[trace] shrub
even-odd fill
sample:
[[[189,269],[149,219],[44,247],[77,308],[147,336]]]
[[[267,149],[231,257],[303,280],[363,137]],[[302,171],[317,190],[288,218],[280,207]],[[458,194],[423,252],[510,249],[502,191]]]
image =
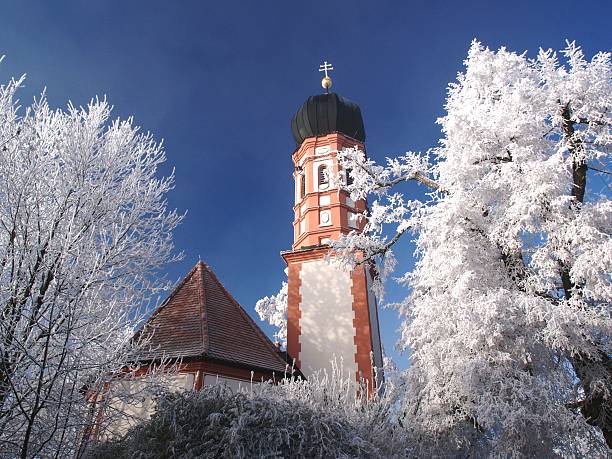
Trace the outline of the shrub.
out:
[[[228,457],[235,458],[258,457],[404,457],[407,453],[404,432],[393,413],[394,401],[392,391],[372,397],[356,395],[354,384],[324,376],[307,381],[285,379],[279,385],[262,384],[252,385],[250,390],[235,393],[225,386],[207,387],[198,392],[164,393],[158,399],[157,410],[150,419],[132,428],[123,438],[96,445],[89,453],[89,459],[108,458],[163,458]]]

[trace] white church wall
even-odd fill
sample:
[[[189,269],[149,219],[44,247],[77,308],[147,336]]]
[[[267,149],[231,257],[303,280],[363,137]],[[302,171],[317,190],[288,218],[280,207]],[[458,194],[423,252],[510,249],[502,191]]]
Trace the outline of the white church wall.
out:
[[[377,305],[376,298],[373,291],[372,286],[373,281],[369,271],[366,270],[368,293],[368,301],[370,320],[372,331],[374,365],[379,369],[383,369],[383,362],[381,341],[380,334],[377,311]]]
[[[246,381],[238,379],[225,377],[217,375],[207,374],[204,377],[203,385],[206,386],[225,385],[234,392],[240,392],[238,391],[248,390],[251,386],[251,381]],[[252,384],[258,384],[255,380]]]
[[[320,146],[315,148],[315,155],[320,156],[330,153],[331,149],[332,148],[328,145],[324,145],[326,146]]]
[[[105,415],[108,419],[112,419],[110,428],[104,437],[114,437],[124,435],[130,427],[140,421],[149,419],[156,409],[156,404],[146,389],[146,381],[139,379],[117,381],[111,386],[110,393],[111,398],[105,410]],[[169,391],[174,392],[180,392],[193,389],[195,378],[193,373],[182,373],[164,377],[164,384]]]
[[[355,316],[352,307],[352,281],[350,272],[337,264],[329,264],[324,260],[303,262],[300,273],[301,283],[300,290],[301,298],[300,337],[299,335],[301,371],[307,376],[315,370],[324,368],[331,369],[330,359],[335,357],[339,363],[342,357],[345,375],[351,378],[355,378],[356,370],[355,358],[356,348],[354,341],[355,333],[353,322]]]

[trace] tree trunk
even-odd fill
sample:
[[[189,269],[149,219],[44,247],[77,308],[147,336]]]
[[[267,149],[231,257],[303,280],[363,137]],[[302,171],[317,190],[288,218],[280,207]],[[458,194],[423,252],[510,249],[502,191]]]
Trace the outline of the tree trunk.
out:
[[[608,354],[599,350],[599,359],[594,359],[584,356],[575,356],[569,358],[580,381],[585,394],[585,398],[581,407],[581,412],[589,424],[600,428],[610,449],[612,449],[612,397],[610,393],[612,386],[612,360]],[[573,205],[578,211],[584,200],[588,167],[585,159],[580,158],[579,154],[583,146],[581,140],[576,138],[574,124],[571,118],[571,108],[569,103],[563,107],[562,113],[563,121],[562,128],[572,160],[572,188],[571,193],[574,199]],[[571,279],[569,266],[561,265],[561,279],[565,297],[568,300],[572,298],[577,288]]]

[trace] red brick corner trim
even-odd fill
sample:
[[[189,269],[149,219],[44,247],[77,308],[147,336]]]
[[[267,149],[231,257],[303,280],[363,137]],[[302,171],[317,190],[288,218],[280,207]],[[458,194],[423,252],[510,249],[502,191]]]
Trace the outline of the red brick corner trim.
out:
[[[352,284],[351,291],[353,299],[352,305],[354,313],[354,317],[353,324],[355,333],[354,342],[356,347],[355,362],[357,366],[356,378],[358,383],[362,378],[367,381],[370,392],[375,386],[374,372],[371,361],[372,343],[372,338],[371,323],[369,315],[368,294],[367,276],[363,264],[355,267],[352,273]]]
[[[300,340],[301,329],[300,325],[301,311],[300,307],[301,303],[301,292],[300,294],[301,280],[300,274],[302,262],[288,262],[288,300],[287,325],[287,351],[289,355],[295,359],[295,366],[299,369],[301,368],[300,353],[301,349]]]

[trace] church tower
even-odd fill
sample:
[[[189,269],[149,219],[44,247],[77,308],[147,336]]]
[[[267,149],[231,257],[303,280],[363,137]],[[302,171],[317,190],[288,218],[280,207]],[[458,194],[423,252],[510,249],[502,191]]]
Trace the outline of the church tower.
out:
[[[330,250],[328,243],[353,230],[362,231],[364,223],[357,216],[367,208],[364,200],[353,202],[347,192],[338,189],[329,178],[338,174],[346,180],[347,174],[339,169],[336,152],[353,147],[364,149],[365,133],[361,111],[357,104],[335,93],[328,93],[332,83],[327,73],[332,67],[326,62],[320,69],[326,73],[322,83],[326,93],[309,97],[293,118],[291,127],[297,148],[293,154],[295,189],[294,222],[294,242],[291,250],[281,253],[288,266],[288,322],[287,351],[295,360],[302,373],[307,376],[317,370],[331,367],[330,361],[335,357],[338,363],[342,360],[345,375],[354,375],[356,381],[366,380],[370,388],[375,387],[375,373],[373,367],[382,368],[382,356],[376,300],[371,288],[372,279],[367,265],[360,265],[351,270],[324,259]]]

